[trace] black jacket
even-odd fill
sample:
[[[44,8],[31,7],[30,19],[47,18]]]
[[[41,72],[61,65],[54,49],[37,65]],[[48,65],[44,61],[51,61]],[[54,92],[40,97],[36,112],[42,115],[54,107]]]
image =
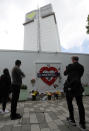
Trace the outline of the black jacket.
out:
[[[84,67],[80,64],[77,62],[72,63],[74,64],[69,64],[66,68],[66,70],[64,72],[65,77],[67,74],[67,77],[68,75],[67,80],[64,85],[64,91],[66,92],[68,89],[69,87],[73,93],[82,93],[84,91],[81,83],[81,78],[83,75],[84,71]]]
[[[0,81],[0,95],[1,97],[6,96],[8,96],[11,86],[11,79],[10,75],[7,75],[3,74],[2,76],[1,74]]]

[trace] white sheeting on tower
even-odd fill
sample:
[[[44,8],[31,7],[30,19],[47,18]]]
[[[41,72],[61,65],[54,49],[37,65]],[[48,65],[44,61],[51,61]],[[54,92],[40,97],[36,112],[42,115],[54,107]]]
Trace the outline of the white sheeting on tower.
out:
[[[25,20],[26,22],[24,24],[24,50],[39,51],[55,52],[59,52],[61,51],[59,37],[58,33],[56,20],[55,15],[54,11],[53,13],[52,5],[50,4],[45,6],[40,8],[40,9],[32,11],[26,14],[26,18]]]

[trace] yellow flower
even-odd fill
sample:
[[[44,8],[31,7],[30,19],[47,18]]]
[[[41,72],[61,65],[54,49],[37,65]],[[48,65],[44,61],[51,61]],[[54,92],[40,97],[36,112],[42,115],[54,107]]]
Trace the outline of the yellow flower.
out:
[[[61,95],[61,92],[59,91],[57,91],[56,94]]]
[[[52,95],[51,92],[46,92],[47,95]]]

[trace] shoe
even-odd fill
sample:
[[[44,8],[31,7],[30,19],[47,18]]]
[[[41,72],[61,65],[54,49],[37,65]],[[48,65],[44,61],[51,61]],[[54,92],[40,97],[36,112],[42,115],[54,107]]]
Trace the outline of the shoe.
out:
[[[73,120],[69,117],[67,117],[67,121],[70,123],[72,124],[70,125],[76,126],[75,120]]]
[[[3,110],[1,108],[0,110],[0,114],[3,114]]]
[[[18,113],[16,113],[15,116],[20,117],[22,116]]]
[[[9,113],[9,110],[5,109],[5,113]]]
[[[79,122],[79,126],[80,130],[85,131],[86,131],[86,127],[85,124],[80,124]]]
[[[0,110],[1,115],[2,114],[5,114],[10,112],[6,109],[4,110],[6,111]]]
[[[0,113],[2,113],[2,109],[0,109]]]
[[[5,111],[2,110],[1,114],[5,114]]]
[[[15,114],[14,116],[10,115],[11,120],[21,119],[23,117],[19,114]]]
[[[9,112],[6,108],[4,112],[1,108],[0,110],[0,114],[2,114],[9,113]]]

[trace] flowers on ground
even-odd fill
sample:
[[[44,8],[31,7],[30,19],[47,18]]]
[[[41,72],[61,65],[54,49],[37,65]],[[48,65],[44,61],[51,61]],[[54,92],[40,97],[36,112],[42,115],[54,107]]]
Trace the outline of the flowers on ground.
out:
[[[52,96],[52,93],[47,91],[46,93],[48,96]]]
[[[40,93],[37,91],[32,90],[32,96],[36,96]]]
[[[60,95],[61,95],[61,92],[60,91],[56,91],[55,94]]]

